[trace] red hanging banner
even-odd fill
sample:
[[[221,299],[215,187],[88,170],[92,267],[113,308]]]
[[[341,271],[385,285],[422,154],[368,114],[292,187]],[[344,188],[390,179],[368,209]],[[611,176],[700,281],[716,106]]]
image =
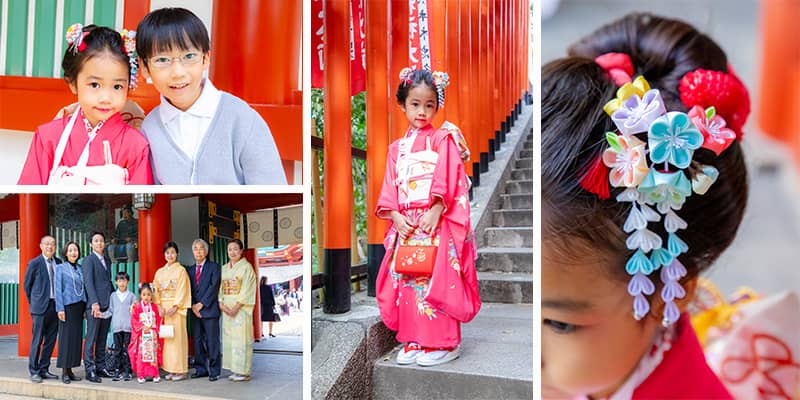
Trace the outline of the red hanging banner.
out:
[[[350,30],[351,90],[351,96],[365,90],[366,78],[366,44],[364,0],[351,0],[350,5]],[[324,9],[322,0],[312,0],[311,9],[312,52],[311,63],[312,61],[311,82],[312,88],[323,88],[324,82],[325,61],[323,56],[324,40]]]

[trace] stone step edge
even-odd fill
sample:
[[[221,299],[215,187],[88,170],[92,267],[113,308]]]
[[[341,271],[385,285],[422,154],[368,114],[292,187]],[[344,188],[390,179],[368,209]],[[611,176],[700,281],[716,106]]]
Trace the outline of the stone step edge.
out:
[[[510,254],[529,254],[533,255],[533,247],[487,247],[478,248],[477,252],[479,255],[485,253],[501,253]]]
[[[63,384],[60,379],[51,382],[33,383],[29,379],[5,377],[0,377],[0,393],[24,396],[58,399],[82,399],[91,398],[97,400],[122,400],[133,399],[140,400],[144,398],[151,400],[221,400],[224,398],[202,396],[191,394],[170,393],[95,385],[91,384],[74,382],[69,385]]]
[[[432,373],[455,374],[479,378],[482,377],[486,377],[498,379],[503,379],[511,381],[528,382],[533,382],[533,377],[531,374],[530,379],[485,373],[476,373],[467,371],[453,370],[447,370],[437,369],[436,366],[432,367],[421,367],[413,365],[399,365],[394,362],[394,358],[395,348],[391,352],[384,355],[375,361],[374,368],[390,368],[409,369],[417,371],[423,371]],[[527,346],[520,345],[521,349]],[[385,359],[389,356],[389,360]]]
[[[500,272],[490,271],[477,271],[477,277],[479,281],[496,280],[508,281],[515,282],[533,282],[533,273],[521,273],[517,272],[511,273]],[[519,303],[522,304],[529,304],[527,303]]]

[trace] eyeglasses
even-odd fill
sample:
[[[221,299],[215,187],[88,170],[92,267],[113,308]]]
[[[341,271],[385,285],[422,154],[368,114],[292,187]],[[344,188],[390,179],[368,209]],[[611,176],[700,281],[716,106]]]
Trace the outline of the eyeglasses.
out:
[[[194,52],[190,52],[183,55],[179,57],[155,56],[150,59],[150,65],[155,68],[166,68],[171,66],[174,60],[178,60],[183,66],[193,65],[203,60],[203,56],[199,53]]]

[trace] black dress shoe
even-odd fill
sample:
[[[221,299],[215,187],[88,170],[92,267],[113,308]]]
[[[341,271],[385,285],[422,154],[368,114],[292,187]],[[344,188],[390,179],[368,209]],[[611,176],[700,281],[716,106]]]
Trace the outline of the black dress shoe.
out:
[[[83,379],[79,377],[78,377],[73,374],[69,374],[69,379],[72,381],[80,381]]]
[[[191,376],[192,379],[203,377],[205,377],[209,375],[206,373],[193,373]]]
[[[41,378],[46,379],[57,379],[60,378],[56,375],[52,374],[48,371],[43,371],[39,374]]]
[[[30,376],[30,380],[35,383],[41,383],[43,379],[42,378],[39,374],[34,374]]]
[[[105,369],[99,369],[101,370],[97,370],[97,375],[102,378],[112,378],[117,375]]]
[[[62,374],[62,382],[65,384],[70,384],[71,382],[71,381],[68,375],[64,374],[63,376]]]
[[[102,381],[102,379],[93,371],[91,372],[87,372],[86,377],[86,379],[90,382],[97,383],[101,383]]]
[[[218,380],[219,378],[219,376],[209,376],[209,381],[213,382]]]

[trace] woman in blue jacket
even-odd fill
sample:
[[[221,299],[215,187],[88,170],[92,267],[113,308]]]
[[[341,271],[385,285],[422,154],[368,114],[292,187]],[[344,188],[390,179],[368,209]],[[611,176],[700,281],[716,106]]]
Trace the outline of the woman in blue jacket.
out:
[[[70,241],[62,250],[62,257],[65,261],[57,266],[55,270],[55,291],[56,309],[59,319],[57,368],[63,368],[62,382],[68,384],[72,381],[82,380],[73,374],[71,369],[81,365],[83,315],[86,308],[87,299],[83,283],[82,269],[78,261],[80,257],[80,251],[76,242]]]

